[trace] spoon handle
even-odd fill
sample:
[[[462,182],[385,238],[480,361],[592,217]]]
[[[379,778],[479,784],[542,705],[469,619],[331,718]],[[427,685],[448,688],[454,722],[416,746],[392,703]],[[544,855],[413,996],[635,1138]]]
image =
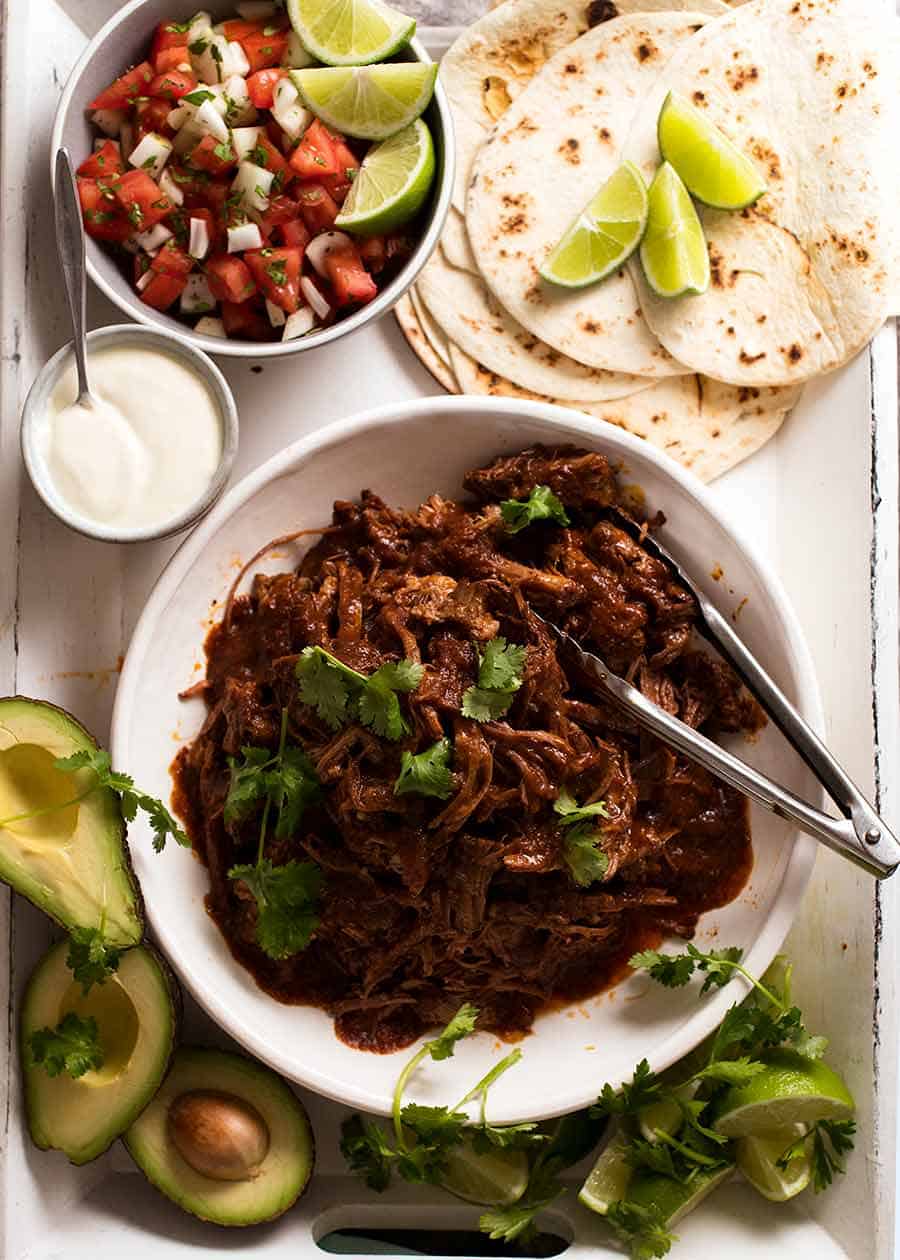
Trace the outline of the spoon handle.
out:
[[[85,241],[80,205],[72,162],[68,149],[62,146],[56,153],[54,203],[57,246],[74,334],[74,349],[77,367],[79,398],[89,402],[90,398],[86,358],[86,308]]]

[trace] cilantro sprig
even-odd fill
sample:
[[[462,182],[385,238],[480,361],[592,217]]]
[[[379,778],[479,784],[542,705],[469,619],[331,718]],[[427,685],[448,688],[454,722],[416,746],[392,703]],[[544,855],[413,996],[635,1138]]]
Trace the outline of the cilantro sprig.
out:
[[[73,929],[70,934],[69,946],[66,958],[66,966],[72,971],[74,979],[80,984],[85,995],[89,993],[94,984],[102,985],[113,974],[118,970],[122,951],[106,942],[102,925],[98,928],[83,927]]]
[[[551,520],[562,525],[568,525],[570,521],[564,506],[560,500],[547,485],[538,485],[532,489],[527,499],[512,499],[501,502],[500,507],[502,518],[509,532],[515,534],[535,522],[542,520]]]
[[[324,875],[315,863],[292,860],[277,866],[264,855],[270,815],[274,808],[277,812],[275,836],[286,837],[295,834],[306,807],[319,795],[319,783],[313,766],[302,750],[287,744],[288,711],[283,708],[278,749],[274,756],[267,750],[248,746],[242,749],[242,765],[231,759],[232,779],[224,809],[225,823],[246,818],[262,803],[262,809],[256,863],[235,865],[228,872],[229,879],[241,882],[252,895],[257,905],[256,939],[259,946],[270,958],[281,960],[294,955],[307,947],[318,923],[318,900],[324,884]]]
[[[393,787],[394,795],[413,794],[445,800],[453,793],[453,779],[450,763],[453,747],[449,739],[442,738],[417,755],[404,750],[401,760],[401,771]]]
[[[46,1027],[34,1031],[29,1038],[28,1044],[32,1064],[43,1067],[49,1076],[54,1077],[65,1074],[77,1080],[91,1070],[99,1070],[104,1064],[104,1055],[100,1042],[97,1022],[93,1017],[83,1018],[70,1011],[54,1028]]]
[[[96,791],[106,788],[118,794],[123,815],[128,822],[133,821],[139,809],[147,814],[154,834],[153,847],[156,852],[161,852],[170,836],[183,846],[190,847],[190,841],[161,800],[137,789],[131,776],[112,770],[110,753],[103,749],[81,749],[68,757],[56,759],[53,764],[55,769],[65,772],[73,772],[89,768],[95,776],[85,789],[66,801],[23,812],[0,820],[0,827],[52,813],[78,804]]]
[[[314,708],[321,719],[335,731],[356,719],[380,736],[395,741],[404,737],[410,730],[400,707],[399,694],[412,692],[417,688],[424,674],[424,666],[407,659],[387,663],[370,675],[363,674],[347,666],[327,650],[317,646],[309,646],[302,652],[295,669],[302,701]]]
[[[565,787],[554,802],[554,811],[559,817],[559,824],[564,832],[563,857],[576,884],[580,887],[587,887],[604,877],[609,867],[609,858],[598,845],[603,835],[597,828],[595,819],[610,817],[602,800],[580,807]]]
[[[831,1185],[835,1174],[843,1174],[845,1170],[844,1156],[853,1150],[856,1125],[853,1120],[841,1121],[823,1120],[810,1127],[785,1150],[776,1162],[780,1169],[785,1170],[793,1159],[809,1155],[811,1159],[814,1193],[821,1193]]]
[[[461,709],[463,716],[481,722],[495,720],[505,714],[511,705],[516,692],[522,685],[524,666],[527,654],[527,647],[510,643],[501,635],[487,643],[483,652],[479,654],[479,667],[477,684],[468,688],[463,694]]]

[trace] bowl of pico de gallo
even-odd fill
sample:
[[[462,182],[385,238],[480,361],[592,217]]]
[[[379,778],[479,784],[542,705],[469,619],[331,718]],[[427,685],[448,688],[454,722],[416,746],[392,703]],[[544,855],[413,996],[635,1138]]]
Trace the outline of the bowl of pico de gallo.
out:
[[[389,311],[415,279],[436,246],[449,208],[453,181],[452,119],[435,67],[414,34],[414,21],[378,0],[208,0],[206,10],[185,10],[183,0],[131,0],[95,36],[70,75],[59,104],[50,149],[65,145],[73,155],[87,243],[87,272],[101,291],[134,321],[180,334],[210,354],[261,358],[301,352],[350,334]]]

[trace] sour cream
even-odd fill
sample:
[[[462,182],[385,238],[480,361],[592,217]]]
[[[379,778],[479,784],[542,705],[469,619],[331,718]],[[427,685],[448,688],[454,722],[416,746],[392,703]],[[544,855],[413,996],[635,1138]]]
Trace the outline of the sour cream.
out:
[[[223,422],[217,402],[203,378],[182,360],[163,351],[133,345],[104,347],[88,353],[88,373],[95,406],[79,405],[74,360],[61,377],[49,399],[39,445],[52,488],[69,510],[92,522],[127,530],[160,526],[180,515],[203,496],[216,474],[223,450]]]

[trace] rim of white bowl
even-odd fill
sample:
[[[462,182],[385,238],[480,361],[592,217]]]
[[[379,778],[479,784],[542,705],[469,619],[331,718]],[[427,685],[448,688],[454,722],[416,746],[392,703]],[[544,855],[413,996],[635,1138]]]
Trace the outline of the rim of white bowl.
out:
[[[126,744],[142,662],[155,623],[185,575],[223,523],[266,485],[297,469],[311,455],[326,447],[344,443],[373,426],[401,423],[425,415],[448,419],[467,410],[486,410],[513,417],[526,416],[582,432],[588,447],[601,450],[604,443],[653,462],[713,517],[738,548],[767,589],[783,625],[795,659],[798,691],[797,708],[819,734],[825,722],[816,677],[806,640],[781,581],[753,543],[720,507],[697,477],[641,439],[615,427],[601,428],[583,413],[556,405],[497,398],[444,396],[383,405],[326,426],[292,444],[257,468],[231,489],[174,554],[158,580],[138,620],[122,668],[112,716],[110,741],[115,765]],[[251,1024],[210,989],[201,965],[175,954],[172,964],[196,1001],[212,1019],[249,1052],[287,1078],[341,1104],[389,1116],[392,1100],[312,1068],[274,1051]],[[814,866],[818,845],[809,836],[796,835],[772,906],[743,962],[760,975],[775,956],[791,926]],[[659,1072],[685,1056],[718,1026],[728,1007],[747,993],[738,976],[699,1007],[689,1021],[647,1055],[651,1068]],[[595,1080],[590,1089],[577,1088],[556,1097],[551,1108],[533,1097],[495,1117],[495,1123],[507,1124],[547,1118],[580,1109],[594,1101],[599,1085]],[[161,947],[172,956],[167,922],[148,901],[145,910]]]
[[[249,342],[197,335],[186,324],[177,331],[162,321],[129,287],[123,276],[121,288],[106,281],[92,260],[90,239],[86,241],[87,274],[98,289],[124,313],[138,323],[158,331],[183,336],[192,346],[210,355],[247,359],[278,358],[309,351],[350,335],[390,312],[415,281],[436,248],[450,208],[454,185],[456,157],[452,112],[438,73],[433,99],[441,133],[439,138],[440,166],[429,222],[411,257],[387,287],[371,302],[350,316],[318,332],[291,341],[271,342]],[[50,150],[51,188],[55,191],[55,154],[63,142],[63,133],[85,70],[109,35],[146,4],[148,0],[131,0],[104,24],[85,49],[73,68],[62,92],[52,128]],[[419,39],[414,37],[407,45],[417,61],[432,65],[433,60]]]

